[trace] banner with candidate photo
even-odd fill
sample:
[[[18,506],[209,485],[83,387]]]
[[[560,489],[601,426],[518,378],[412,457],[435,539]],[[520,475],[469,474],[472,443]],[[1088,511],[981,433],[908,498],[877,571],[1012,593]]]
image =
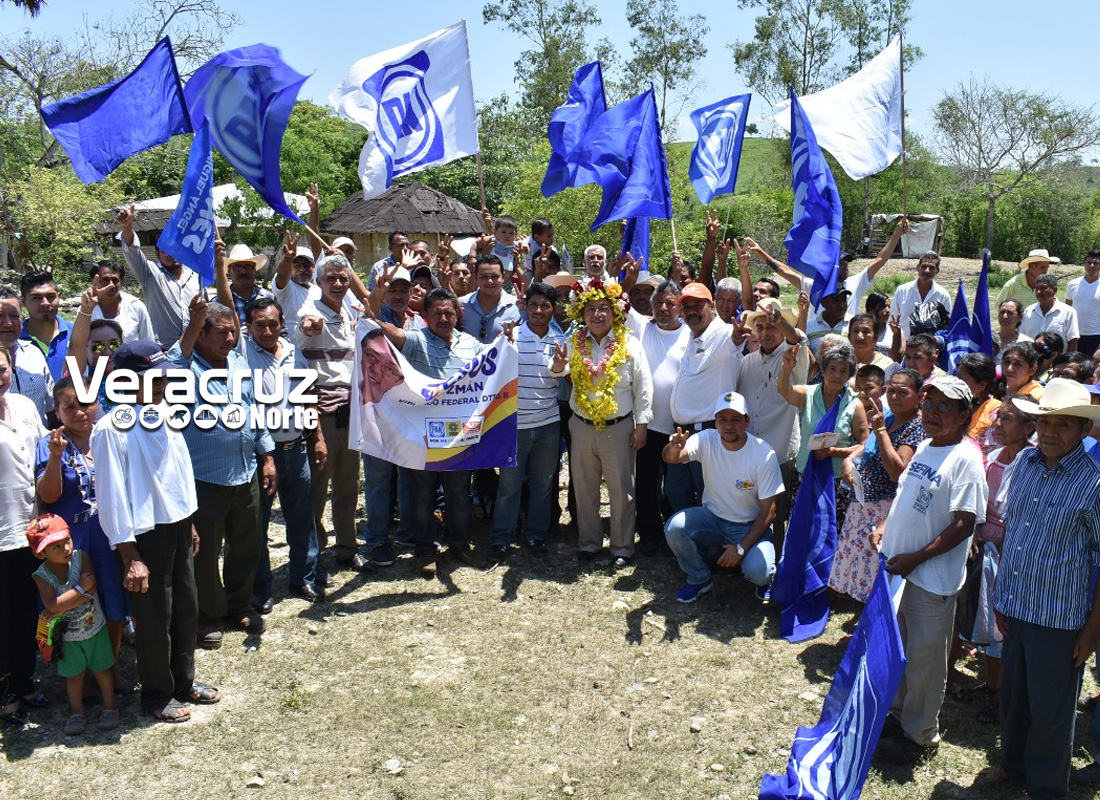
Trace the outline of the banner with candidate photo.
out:
[[[371,320],[362,320],[357,329],[349,444],[364,453],[414,470],[444,471],[516,466],[518,393],[518,353],[514,344],[501,334],[458,372],[443,379],[433,379],[418,372],[385,337],[381,329]]]

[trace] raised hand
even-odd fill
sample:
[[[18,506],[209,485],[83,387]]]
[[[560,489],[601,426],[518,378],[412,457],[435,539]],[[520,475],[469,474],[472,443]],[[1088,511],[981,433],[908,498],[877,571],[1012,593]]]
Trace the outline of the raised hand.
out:
[[[567,365],[569,358],[569,352],[567,344],[563,342],[558,342],[554,346],[553,368],[555,372],[561,371]]]
[[[641,268],[641,261],[633,258],[629,251],[623,254],[618,270],[625,270],[626,278],[632,278],[636,281]]]
[[[794,346],[790,346],[783,354],[783,368],[793,370],[796,365],[798,356],[802,345],[801,344]]]
[[[872,431],[885,427],[885,420],[883,411],[878,401],[873,397],[864,393],[863,395],[870,404],[870,409],[868,413],[868,422]]]
[[[90,317],[94,308],[98,305],[99,299],[99,291],[93,284],[81,294],[79,312]]]
[[[541,281],[547,276],[550,270],[549,255],[549,248],[543,248],[535,258],[532,265],[533,273],[533,279],[536,281]]]
[[[888,323],[891,330],[895,337],[901,334],[900,314],[898,315],[891,315]]]
[[[48,445],[50,458],[60,458],[66,449],[67,443],[64,437],[64,428],[60,427],[51,431]]]
[[[717,239],[721,227],[719,221],[718,216],[716,212],[706,211],[706,233],[707,239]]]
[[[289,229],[285,231],[285,239],[282,250],[284,259],[291,261],[295,257],[300,236],[297,232],[293,233]],[[317,185],[313,184],[314,188]]]
[[[908,218],[903,216],[899,222],[896,229],[899,231],[902,236],[909,232],[911,227]]]
[[[445,263],[449,265],[450,259],[451,245],[453,241],[453,236],[446,234],[440,240],[437,251],[436,256],[437,265],[441,265]]]
[[[502,323],[502,331],[508,341],[514,343],[515,339],[514,337],[515,321],[506,321]]]
[[[224,264],[227,250],[225,242],[221,239],[220,235],[215,226],[215,269],[219,271],[224,269]]]
[[[727,262],[729,254],[731,250],[731,239],[726,239],[717,244],[716,254],[718,261],[724,264]],[[740,247],[737,252],[740,254]]]
[[[748,270],[751,262],[752,251],[749,245],[750,240],[746,237],[744,246],[737,243],[736,239],[733,240],[737,250],[737,262],[740,269]]]
[[[488,255],[492,252],[494,244],[494,238],[492,233],[478,237],[476,243],[476,249],[479,254],[484,255]]]
[[[804,312],[808,313],[810,306],[810,299],[808,294],[804,291],[800,291],[797,300],[797,304],[800,315]]]
[[[487,236],[494,237],[493,218],[491,213],[487,208],[483,207],[481,210],[481,215],[483,223],[483,228]]]
[[[751,255],[756,255],[760,257],[763,257],[764,252],[762,247],[754,240],[750,237],[746,236],[744,239],[746,249],[748,250]]]
[[[308,191],[305,195],[310,208],[311,213],[316,213],[319,208],[319,197],[318,184],[314,182],[311,183]]]
[[[119,208],[116,214],[116,221],[122,229],[130,229],[137,217],[135,205],[131,204],[128,208],[123,206]]]
[[[201,323],[205,323],[208,309],[208,302],[201,291],[195,294],[189,304],[188,312],[191,324]]]
[[[320,316],[307,315],[300,318],[299,326],[303,334],[310,337],[320,334],[324,327],[324,321]]]
[[[675,433],[671,434],[669,438],[669,444],[681,448],[685,445],[690,435],[690,434],[684,431],[681,427],[677,426]]]

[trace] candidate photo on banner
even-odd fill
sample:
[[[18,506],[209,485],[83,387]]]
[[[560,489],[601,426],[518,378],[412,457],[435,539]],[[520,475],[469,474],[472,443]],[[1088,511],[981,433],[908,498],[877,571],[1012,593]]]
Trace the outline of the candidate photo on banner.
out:
[[[356,337],[355,379],[352,384],[354,412],[350,422],[350,445],[365,453],[411,469],[442,471],[514,466],[516,462],[518,395],[518,353],[515,345],[502,334],[459,371],[439,381],[418,372],[384,336],[376,323],[368,319],[360,322]]]

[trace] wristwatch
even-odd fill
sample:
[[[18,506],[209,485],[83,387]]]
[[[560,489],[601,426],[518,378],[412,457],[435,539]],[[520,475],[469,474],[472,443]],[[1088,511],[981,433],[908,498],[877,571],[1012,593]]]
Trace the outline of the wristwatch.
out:
[[[743,557],[745,555],[745,551],[742,545],[739,542],[736,546],[736,550],[739,557]]]

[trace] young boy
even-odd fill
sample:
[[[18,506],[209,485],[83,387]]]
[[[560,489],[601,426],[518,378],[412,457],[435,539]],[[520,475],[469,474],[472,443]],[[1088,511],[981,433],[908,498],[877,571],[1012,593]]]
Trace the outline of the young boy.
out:
[[[83,701],[84,672],[91,669],[103,697],[104,707],[97,724],[98,729],[106,731],[116,728],[119,722],[111,670],[115,661],[101,605],[95,590],[95,579],[90,558],[83,551],[74,551],[67,523],[60,516],[45,514],[32,521],[26,534],[32,550],[44,562],[33,576],[45,608],[42,617],[49,620],[63,615],[65,627],[62,634],[64,645],[58,665],[58,673],[65,677],[71,710],[71,715],[64,728],[65,735],[75,736],[85,732]]]

